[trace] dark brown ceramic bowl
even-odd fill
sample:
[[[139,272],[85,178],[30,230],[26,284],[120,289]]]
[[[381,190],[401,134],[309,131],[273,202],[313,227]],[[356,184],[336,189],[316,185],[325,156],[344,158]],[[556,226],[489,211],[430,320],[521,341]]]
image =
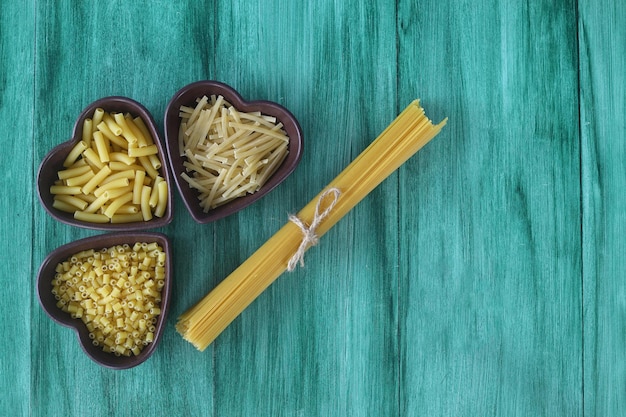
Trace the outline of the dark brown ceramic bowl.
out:
[[[266,195],[288,177],[297,167],[302,155],[303,140],[301,128],[297,120],[290,111],[276,103],[268,101],[245,101],[240,94],[231,87],[223,83],[215,81],[198,81],[184,87],[175,94],[167,106],[164,120],[166,148],[174,179],[184,202],[193,219],[199,223],[209,223],[225,217],[243,209]],[[187,170],[183,165],[186,158],[181,157],[178,150],[178,137],[180,122],[179,111],[181,105],[194,107],[197,99],[204,96],[221,95],[238,110],[248,112],[259,111],[263,114],[276,117],[278,121],[283,123],[286,132],[289,138],[289,152],[282,164],[269,180],[257,191],[210,210],[205,213],[200,205],[198,198],[198,191],[190,187],[180,174]]]
[[[103,367],[121,370],[137,366],[147,360],[154,352],[158,345],[165,327],[172,287],[172,249],[167,236],[159,233],[143,232],[117,232],[88,238],[75,241],[60,247],[49,254],[40,266],[37,279],[37,293],[40,304],[49,317],[61,325],[72,328],[76,332],[81,346],[85,353],[94,361]],[[73,318],[56,306],[57,301],[52,293],[52,280],[56,274],[55,269],[58,263],[83,250],[107,248],[126,243],[132,246],[137,242],[157,242],[166,254],[165,275],[164,285],[161,295],[161,313],[158,317],[155,327],[154,341],[143,348],[140,354],[136,356],[117,356],[111,353],[104,352],[101,347],[94,346],[89,336],[89,332],[82,320]]]
[[[173,216],[173,209],[172,205],[173,197],[170,170],[160,137],[153,118],[146,108],[139,103],[129,98],[117,96],[112,96],[100,99],[92,103],[81,112],[74,126],[71,139],[53,148],[42,161],[39,168],[37,178],[37,189],[40,202],[48,213],[54,218],[63,223],[79,227],[96,230],[117,231],[142,230],[161,227],[171,223]],[[116,224],[108,223],[102,224],[85,222],[74,219],[73,214],[58,210],[53,207],[53,196],[50,192],[50,186],[58,179],[57,174],[62,169],[65,158],[75,144],[81,140],[84,119],[92,117],[95,108],[101,108],[108,112],[127,112],[135,116],[141,117],[149,130],[159,150],[159,156],[163,164],[159,171],[162,177],[168,181],[168,204],[163,217],[155,217],[147,222],[139,222]]]

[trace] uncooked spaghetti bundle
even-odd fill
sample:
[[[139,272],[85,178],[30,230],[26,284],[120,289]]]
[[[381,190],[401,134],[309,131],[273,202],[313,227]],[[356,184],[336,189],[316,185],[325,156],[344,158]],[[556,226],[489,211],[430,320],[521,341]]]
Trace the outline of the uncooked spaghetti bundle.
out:
[[[419,102],[415,100],[351,163],[296,215],[290,217],[288,222],[273,236],[198,303],[180,316],[176,328],[183,338],[202,351],[249,305],[275,280],[284,272],[302,264],[305,251],[311,246],[377,186],[440,132],[447,119],[436,125],[429,120]]]

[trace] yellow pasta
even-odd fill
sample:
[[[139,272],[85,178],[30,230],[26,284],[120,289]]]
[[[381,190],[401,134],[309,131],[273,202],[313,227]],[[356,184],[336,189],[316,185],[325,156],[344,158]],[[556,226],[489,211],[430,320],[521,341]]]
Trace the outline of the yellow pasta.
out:
[[[111,218],[111,223],[126,223],[139,222],[143,221],[143,218],[142,213],[119,213],[120,211],[118,210],[118,214],[114,214]]]
[[[184,106],[180,107],[181,127],[179,133],[179,151],[187,160],[184,165],[187,171],[182,176],[192,188],[198,190],[199,203],[205,212],[234,199],[256,191],[267,181],[280,165],[288,153],[288,145],[289,139],[281,124],[276,122],[275,118],[256,113],[248,113],[237,111],[221,96],[204,97],[198,99],[198,104],[193,108]],[[206,184],[208,179],[211,184],[210,188]]]
[[[103,194],[98,197],[88,205],[88,206],[84,211],[84,212],[89,213],[95,213],[102,207],[110,200],[110,195],[108,192],[104,192]]]
[[[156,145],[155,144],[147,146],[134,148],[135,147],[129,147],[128,151],[128,155],[131,157],[143,157],[151,155],[154,155],[158,153],[158,149]]]
[[[80,175],[68,178],[65,180],[65,184],[69,186],[78,186],[83,185],[92,179],[95,175],[92,170],[89,170],[84,173]]]
[[[116,136],[120,136],[123,132],[122,128],[118,125],[111,115],[107,113],[105,113],[103,117],[104,122],[112,133]]]
[[[150,162],[150,163],[155,170],[159,170],[162,166],[162,163],[158,157],[158,155],[156,154],[150,154],[149,156],[148,154],[148,159]]]
[[[96,173],[92,179],[87,182],[82,188],[83,194],[89,194],[93,192],[96,188],[107,176],[111,174],[110,168],[106,165]]]
[[[77,166],[79,167],[70,168],[58,172],[58,178],[61,180],[66,180],[70,178],[79,176],[89,171],[91,171],[91,167],[87,165]]]
[[[91,142],[93,126],[93,120],[90,118],[85,118],[83,124],[82,140],[84,141],[87,146],[90,146]]]
[[[123,187],[115,188],[105,191],[108,195],[111,200],[116,198],[122,195],[133,191],[133,185],[129,184],[129,185]]]
[[[125,171],[131,169],[134,171],[141,170],[139,171],[144,171],[143,167],[140,166],[136,164],[130,164],[130,165],[123,162],[113,161],[113,160],[109,162],[109,166],[112,171]],[[114,153],[110,154],[113,155]]]
[[[107,217],[112,218],[118,209],[123,205],[132,201],[133,196],[132,192],[128,192],[114,199],[104,212]]]
[[[139,209],[136,205],[126,204],[127,205],[123,205],[117,209],[116,214],[135,214],[139,213]]]
[[[90,148],[88,148],[83,152],[83,156],[88,162],[91,165],[99,170],[103,168],[105,164],[101,161],[99,156],[94,149]]]
[[[158,171],[154,168],[150,162],[149,158],[146,156],[141,156],[137,158],[139,159],[140,164],[145,170],[149,177],[154,179],[159,176],[159,175]]]
[[[199,350],[203,350],[259,295],[284,272],[296,255],[301,257],[310,244],[303,240],[303,231],[295,220],[309,226],[316,220],[315,236],[321,237],[371,191],[408,159],[439,133],[446,120],[435,126],[425,115],[423,109],[417,100],[412,103],[350,164],[290,221],[206,296],[179,317],[176,327],[179,333]],[[326,216],[320,217],[320,211]]]
[[[98,197],[107,191],[118,188],[123,188],[129,186],[130,182],[128,178],[119,178],[109,181],[105,184],[103,183],[99,188],[94,191],[94,195]]]
[[[81,187],[79,186],[56,185],[55,185],[50,186],[50,193],[53,194],[61,194],[72,195],[80,193]]]
[[[77,142],[68,154],[63,164],[64,167],[67,168],[71,166],[80,156],[83,151],[88,147],[86,143],[85,142],[81,140],[81,141]]]
[[[53,207],[61,211],[73,213],[76,219],[89,222],[102,223],[122,223],[151,220],[154,214],[161,218],[166,212],[168,187],[166,182],[159,172],[162,166],[157,147],[146,125],[140,117],[133,118],[130,114],[108,113],[98,107],[91,118],[87,117],[83,125],[83,139],[74,146],[64,161],[64,168],[58,172],[58,180],[49,188],[53,198]],[[147,201],[143,199],[146,185],[148,189]],[[158,187],[159,182],[165,183]]]
[[[135,137],[137,140],[137,144],[139,147],[143,147],[153,144],[151,143],[149,144],[145,137],[143,133],[135,123],[133,119],[128,113],[124,115],[126,125]]]
[[[160,182],[164,181],[162,177],[158,176],[156,178],[153,186],[152,189],[149,202],[151,207],[156,208],[158,201],[159,197],[158,196],[158,186]]]
[[[133,189],[133,196],[132,203],[137,205],[141,204],[141,195],[142,189],[144,185],[145,175],[145,171],[135,171],[135,175]]]
[[[105,122],[101,122],[101,123],[97,125],[97,130],[99,131],[108,139],[113,143],[124,149],[127,149],[129,143],[123,139],[119,136],[116,136]]]
[[[165,265],[166,255],[162,248],[154,242],[138,242],[140,245],[119,245],[95,251],[89,250],[78,252],[57,265],[55,277],[52,281],[52,292],[57,302],[57,307],[70,314],[72,318],[82,320],[89,332],[89,337],[95,346],[101,346],[104,351],[120,356],[138,355],[143,348],[154,341],[157,319],[162,313],[162,287],[157,283],[161,281],[158,271],[157,258]],[[132,215],[115,215],[113,221],[120,222],[136,221]],[[145,247],[154,244],[154,249],[146,251]],[[106,265],[106,274],[101,270]],[[138,273],[140,264],[143,269]]]
[[[98,155],[100,162],[105,163],[110,161],[109,155],[109,151],[108,146],[103,135],[101,131],[97,131],[93,133],[93,137],[96,145]]]
[[[135,164],[136,160],[137,159],[128,155],[128,152],[114,152],[110,154],[111,161],[120,162],[130,166],[131,165]]]
[[[74,211],[74,218],[77,220],[93,223],[106,223],[111,222],[109,218],[103,214],[91,213],[83,211]]]
[[[102,122],[104,114],[104,109],[100,108],[96,108],[93,115],[92,120],[92,133],[97,129],[98,125]]]
[[[60,201],[71,205],[74,209],[69,211],[71,212],[78,210],[83,210],[89,205],[86,201],[71,195],[55,195],[55,202]],[[64,210],[67,211],[69,210]]]
[[[134,170],[130,169],[127,169],[123,171],[118,171],[114,173],[111,173],[108,177],[103,180],[100,186],[103,187],[111,182],[116,181],[120,179],[125,179],[130,180],[134,178],[135,174]],[[127,185],[129,184],[124,184]]]
[[[134,123],[142,134],[143,135],[146,142],[146,145],[150,145],[154,143],[152,139],[152,136],[149,131],[143,120],[139,117],[136,117],[132,119]]]
[[[141,205],[141,211],[144,221],[148,221],[152,219],[152,212],[150,203],[151,187],[149,186],[144,186],[142,187],[140,207]]]
[[[77,210],[76,206],[73,205],[61,200],[61,199],[56,198],[53,202],[52,206],[56,209],[64,212],[73,213]]]
[[[158,191],[157,196],[157,203],[154,211],[154,215],[161,218],[164,214],[167,203],[168,187],[166,181],[160,181],[156,186]]]

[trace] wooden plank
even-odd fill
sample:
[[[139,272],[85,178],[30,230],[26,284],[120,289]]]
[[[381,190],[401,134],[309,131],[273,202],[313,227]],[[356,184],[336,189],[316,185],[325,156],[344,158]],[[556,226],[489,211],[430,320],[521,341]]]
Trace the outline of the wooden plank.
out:
[[[573,416],[582,414],[582,384],[581,261],[578,116],[577,107],[576,2],[548,2],[518,3],[491,1],[481,3],[428,1],[418,3],[399,1],[400,103],[420,95],[429,114],[437,121],[449,115],[447,129],[401,171],[400,252],[400,293],[401,415],[507,415]]]
[[[160,125],[168,101],[178,88],[196,78],[203,55],[196,47],[205,43],[190,42],[199,27],[212,27],[210,10],[195,7],[181,8],[174,4],[160,4],[157,8],[138,3],[101,2],[78,5],[68,1],[54,2],[37,2],[36,72],[34,152],[35,160],[40,161],[46,152],[69,137],[76,115],[93,100],[110,95],[125,95],[141,102],[151,111]],[[198,295],[187,288],[188,281],[196,279],[209,263],[201,254],[210,253],[212,228],[197,228],[177,198],[176,225],[164,229],[174,244],[175,280],[171,315],[162,341],[155,354],[146,363],[127,371],[112,371],[95,365],[81,352],[73,332],[50,321],[39,307],[34,310],[31,335],[32,353],[33,415],[111,415],[117,410],[126,415],[154,415],[158,414],[211,415],[213,390],[213,364],[180,338],[174,330],[175,317]],[[35,238],[33,244],[33,262],[38,265],[49,251],[71,240],[100,233],[74,228],[57,223],[37,206],[34,213]],[[200,261],[184,256],[196,252]],[[212,31],[201,32],[210,38]],[[204,282],[204,287],[207,291],[211,284]]]
[[[12,415],[107,415],[123,409],[130,414],[253,415],[623,415],[623,357],[620,271],[624,270],[621,239],[624,138],[624,5],[584,2],[510,4],[494,0],[478,5],[465,2],[326,2],[301,6],[283,1],[217,3],[212,6],[108,2],[85,5],[45,1],[22,6],[3,3],[0,19],[0,106],[19,110],[23,117],[14,119],[15,111],[0,111],[0,126],[27,139],[6,138],[0,158],[7,174],[1,179],[3,190],[23,189],[27,195],[7,194],[0,207],[5,222],[0,225],[5,259],[0,276],[4,289],[0,304],[17,318],[0,325],[9,342],[3,344],[1,409]],[[180,86],[203,77],[227,81],[250,99],[271,99],[287,106],[301,122],[305,133],[305,156],[296,173],[268,197],[239,214],[211,225],[195,225],[177,197],[174,224],[163,229],[174,241],[176,281],[171,315],[163,342],[150,362],[130,371],[112,372],[91,363],[79,348],[71,331],[55,324],[41,311],[33,291],[34,272],[48,252],[67,241],[99,233],[60,225],[46,215],[32,192],[36,167],[47,151],[68,137],[76,116],[92,99],[120,93],[144,102],[160,124],[167,101]],[[176,317],[217,284],[344,167],[413,99],[419,97],[434,121],[450,116],[445,132],[363,202],[307,253],[305,267],[280,278],[205,353],[198,353],[173,330]],[[578,118],[577,6],[579,10],[581,122]],[[16,296],[29,299],[28,309],[12,307]],[[18,175],[25,162],[31,169],[27,176]],[[24,140],[33,149],[22,156]]]
[[[34,35],[34,2],[21,3],[4,2],[0,16],[0,125],[3,129],[2,151],[0,155],[0,163],[3,173],[0,177],[0,188],[3,192],[0,207],[2,218],[0,225],[0,251],[2,258],[0,265],[0,304],[3,308],[3,318],[0,322],[0,332],[4,337],[0,362],[0,409],[5,415],[28,416],[30,411],[29,405],[31,396],[30,383],[32,375],[30,371],[30,341],[29,334],[31,314],[35,301],[32,290],[31,246],[33,231],[31,223],[31,216],[34,196],[32,190],[32,175],[33,157],[30,151],[32,134],[34,57],[33,45]]]
[[[624,192],[626,173],[624,162],[626,158],[626,108],[624,100],[626,96],[624,47],[626,43],[626,5],[621,2],[599,2],[580,1],[579,6],[580,77],[581,107],[583,236],[584,352],[584,412],[589,416],[622,415],[626,409],[626,402],[624,398],[626,368],[622,359],[626,351],[624,335],[624,300],[626,295],[623,277],[626,266],[624,252],[625,205]]]
[[[215,341],[216,382],[216,415],[397,415],[396,284],[397,228],[396,183],[387,183],[324,237],[319,245],[307,253],[304,267],[281,277]],[[395,116],[395,9],[384,2],[347,2],[300,4],[289,2],[237,3],[224,2],[219,5],[219,28],[238,28],[220,35],[216,55],[225,57],[224,67],[217,66],[215,76],[230,83],[249,99],[269,99],[280,103],[292,110],[302,125],[305,137],[305,153],[297,172],[270,195],[238,215],[239,263],[244,260],[287,220],[287,215],[300,209],[378,135]]]

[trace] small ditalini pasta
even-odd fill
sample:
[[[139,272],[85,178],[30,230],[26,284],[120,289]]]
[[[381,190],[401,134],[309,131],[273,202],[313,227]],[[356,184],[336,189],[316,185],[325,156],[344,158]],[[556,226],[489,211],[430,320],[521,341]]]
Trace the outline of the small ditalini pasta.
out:
[[[166,213],[168,185],[159,172],[162,166],[158,148],[143,120],[139,117],[134,118],[129,114],[109,113],[98,107],[91,118],[86,118],[83,124],[82,140],[73,147],[64,161],[62,170],[58,171],[58,180],[49,189],[54,198],[53,205],[58,210],[75,214],[74,218],[83,221],[99,223],[121,223],[152,220],[153,216],[161,217]],[[147,185],[149,190],[148,201],[144,201],[144,190]],[[161,182],[165,182],[161,187],[157,186]]]
[[[164,265],[166,261],[166,254],[156,242],[138,242],[131,246],[127,244],[98,250],[91,249],[79,252],[57,265],[56,274],[52,282],[52,291],[57,301],[57,307],[70,314],[73,318],[82,320],[89,331],[89,336],[95,346],[101,346],[104,351],[120,356],[138,355],[144,347],[154,341],[155,324],[161,311]],[[113,215],[113,221],[137,221],[126,216],[136,215]]]
[[[221,96],[199,97],[196,107],[180,106],[181,126],[179,132],[179,147],[180,155],[186,158],[185,165],[187,172],[180,175],[188,182],[189,186],[197,190],[201,206],[205,212],[239,197],[256,192],[271,176],[287,156],[289,139],[281,124],[275,118],[256,112],[247,113],[236,110]]]

